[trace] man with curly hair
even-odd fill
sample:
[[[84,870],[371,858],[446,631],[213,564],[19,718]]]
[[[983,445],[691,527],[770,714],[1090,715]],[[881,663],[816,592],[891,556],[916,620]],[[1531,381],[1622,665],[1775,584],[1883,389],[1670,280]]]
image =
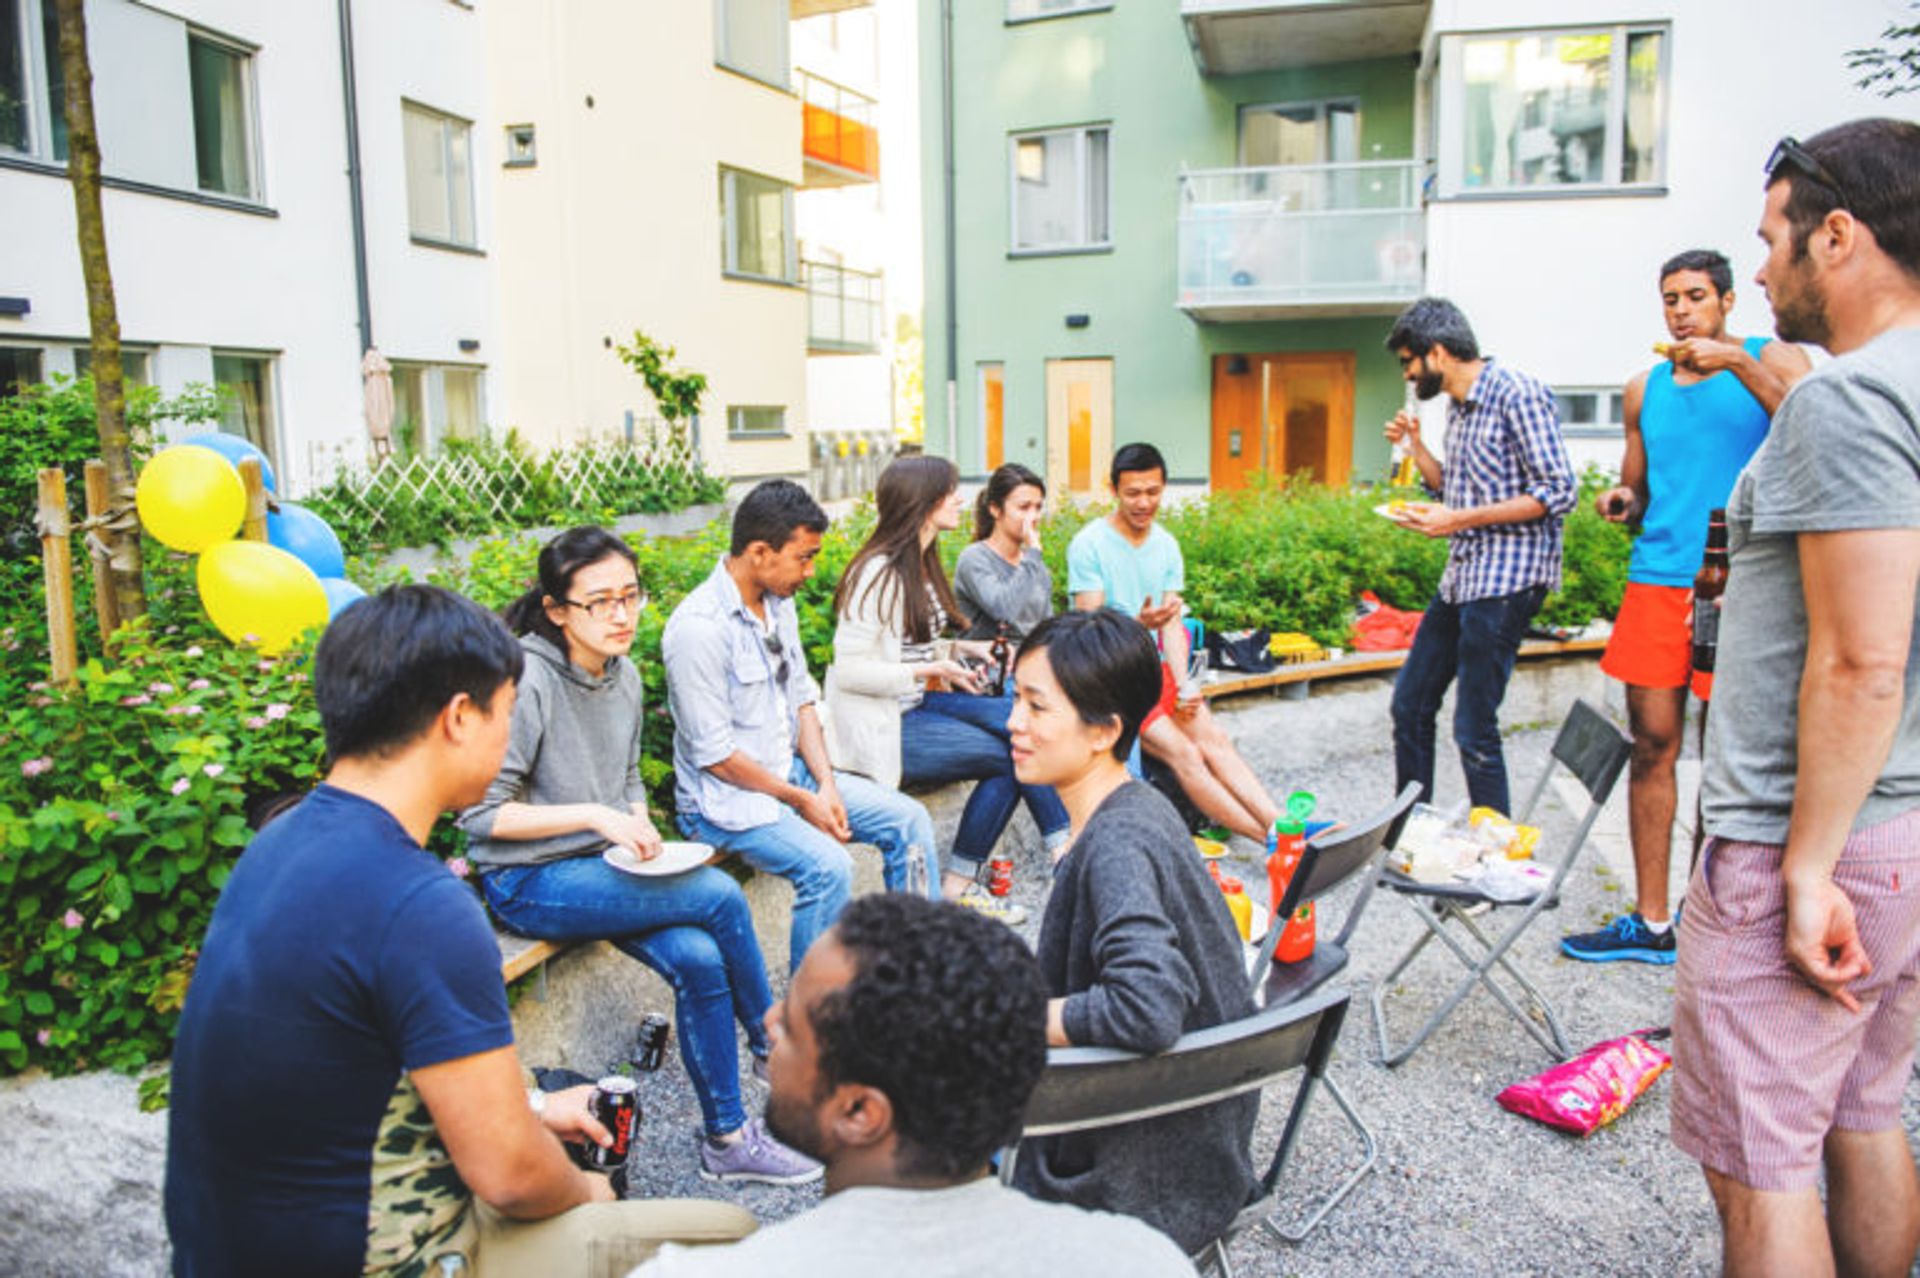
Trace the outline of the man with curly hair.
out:
[[[1157,1278],[1194,1272],[1171,1240],[1130,1218],[1037,1201],[997,1183],[988,1159],[1015,1138],[1026,1103],[1045,1065],[1046,994],[1037,962],[1013,932],[969,910],[900,893],[860,897],[808,954],[784,998],[767,1015],[772,1044],[767,1122],[782,1140],[825,1163],[828,1199],[816,1210],[762,1231],[744,1246],[666,1250],[629,1278],[659,1278],[834,1274],[839,1278],[890,1277],[911,1268],[918,1278],[987,1274],[1008,1278],[1088,1272],[1107,1278]]]

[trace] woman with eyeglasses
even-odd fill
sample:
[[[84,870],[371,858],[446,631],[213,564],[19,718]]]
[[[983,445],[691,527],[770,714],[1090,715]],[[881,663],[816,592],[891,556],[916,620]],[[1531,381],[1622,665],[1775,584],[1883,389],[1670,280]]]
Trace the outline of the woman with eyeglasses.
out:
[[[834,764],[888,786],[977,781],[961,817],[942,885],[942,896],[1014,925],[1026,918],[1024,910],[990,894],[977,879],[1022,797],[1050,850],[1065,842],[1068,821],[1057,796],[1045,787],[1023,787],[1014,776],[1007,738],[1008,696],[984,694],[977,669],[964,661],[986,662],[988,645],[946,637],[969,624],[949,584],[936,542],[940,534],[960,526],[957,468],[943,457],[918,456],[898,459],[883,470],[876,488],[877,525],[842,575],[835,596],[834,661],[827,674],[825,702],[833,730]]]
[[[526,652],[502,767],[482,802],[460,814],[485,895],[496,916],[519,934],[563,943],[604,939],[660,974],[674,990],[681,1056],[699,1099],[706,1136],[700,1147],[701,1176],[712,1180],[799,1184],[821,1176],[820,1165],[780,1143],[742,1108],[736,1021],[744,1028],[759,1076],[770,1048],[762,1019],[773,1001],[747,903],[736,880],[710,865],[656,878],[621,871],[602,858],[612,848],[642,864],[660,855],[663,841],[648,815],[639,767],[643,708],[641,677],[629,654],[646,597],[638,582],[636,554],[622,539],[602,527],[578,527],[559,534],[539,552],[537,582],[504,613]]]

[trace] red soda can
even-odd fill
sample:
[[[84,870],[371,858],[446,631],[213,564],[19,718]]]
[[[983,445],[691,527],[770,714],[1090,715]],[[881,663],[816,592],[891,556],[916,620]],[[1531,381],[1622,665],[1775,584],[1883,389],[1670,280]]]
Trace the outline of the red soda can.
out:
[[[1010,857],[996,856],[989,860],[989,873],[988,892],[995,897],[1004,897],[1010,894],[1013,882],[1013,862]]]
[[[601,1078],[589,1103],[590,1112],[614,1137],[610,1146],[587,1143],[586,1150],[588,1163],[599,1170],[612,1170],[626,1165],[641,1112],[637,1092],[637,1082],[621,1074]]]

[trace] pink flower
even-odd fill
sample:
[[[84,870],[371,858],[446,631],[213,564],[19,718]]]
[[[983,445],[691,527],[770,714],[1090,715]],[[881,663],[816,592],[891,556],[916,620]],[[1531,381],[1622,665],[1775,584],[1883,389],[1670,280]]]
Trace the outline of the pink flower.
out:
[[[446,862],[447,869],[456,876],[464,879],[470,875],[471,869],[469,862],[463,857],[453,857]]]
[[[190,658],[197,658],[203,655],[203,649],[198,645],[191,645],[184,650],[184,656]]]
[[[295,672],[287,676],[289,682],[294,683],[302,683],[306,682],[309,676],[303,672]]]
[[[106,819],[113,822],[119,822],[122,818],[121,813],[116,810],[106,810],[105,815]]]
[[[183,777],[177,780],[170,788],[172,794],[177,797],[185,794],[190,787],[190,783],[189,778]]]
[[[209,680],[204,678],[196,678],[187,684],[188,691],[200,691],[209,688],[211,685]]]
[[[267,726],[268,720],[260,716],[250,716],[245,721],[245,727],[251,730],[258,730]]]
[[[203,766],[202,771],[210,778],[218,778],[225,770],[224,765],[217,763],[210,763]]]
[[[265,715],[268,720],[283,720],[291,711],[291,706],[286,703],[272,703],[265,708]]]
[[[270,659],[262,659],[257,663],[256,667],[259,671],[266,672],[271,672],[274,668],[274,662]]]
[[[170,706],[165,713],[170,716],[196,716],[204,713],[204,709],[201,705],[189,704]]]
[[[30,778],[40,776],[53,768],[53,762],[50,757],[43,756],[23,762],[20,769],[23,776]]]
[[[45,681],[34,681],[28,685],[29,690],[39,692],[46,691],[50,685]]]
[[[120,704],[127,707],[135,707],[150,704],[152,699],[149,695],[142,693],[130,695],[122,698]]]
[[[252,632],[248,632],[242,635],[242,641],[250,645],[257,645],[260,641],[260,636]]]
[[[179,633],[180,627],[177,625],[169,625],[164,629],[163,633],[171,635]],[[168,597],[171,597],[172,592],[167,592]]]
[[[85,921],[82,915],[76,910],[69,908],[62,917],[62,924],[70,930],[77,930],[83,926]]]
[[[51,1031],[43,1028],[36,1033],[35,1037],[38,1045],[44,1048],[50,1045],[51,1037]]]
[[[29,704],[38,707],[45,707],[50,706],[54,703],[52,698],[43,694],[33,696],[29,700]]]
[[[154,681],[147,686],[147,691],[155,695],[164,695],[176,691],[173,684],[163,681]]]

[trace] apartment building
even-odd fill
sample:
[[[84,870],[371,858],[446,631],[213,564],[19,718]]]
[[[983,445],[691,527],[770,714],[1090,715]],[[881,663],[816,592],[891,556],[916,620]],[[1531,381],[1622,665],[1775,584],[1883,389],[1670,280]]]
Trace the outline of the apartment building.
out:
[[[1767,332],[1771,321],[1755,286],[1760,169],[1775,140],[1890,107],[1854,87],[1844,57],[1905,11],[1895,0],[1853,0],[1821,6],[1710,0],[1633,5],[1597,0],[1001,0],[965,6],[921,0],[927,259],[928,442],[976,476],[1009,459],[1044,469],[1056,491],[1097,496],[1114,443],[1148,439],[1166,452],[1176,484],[1226,490],[1262,474],[1305,473],[1331,484],[1383,475],[1388,458],[1378,426],[1404,402],[1397,368],[1382,346],[1394,314],[1423,292],[1449,295],[1467,310],[1487,351],[1552,383],[1578,460],[1617,461],[1621,389],[1663,334],[1654,279],[1661,260],[1684,247],[1720,247],[1739,271],[1737,332]]]

